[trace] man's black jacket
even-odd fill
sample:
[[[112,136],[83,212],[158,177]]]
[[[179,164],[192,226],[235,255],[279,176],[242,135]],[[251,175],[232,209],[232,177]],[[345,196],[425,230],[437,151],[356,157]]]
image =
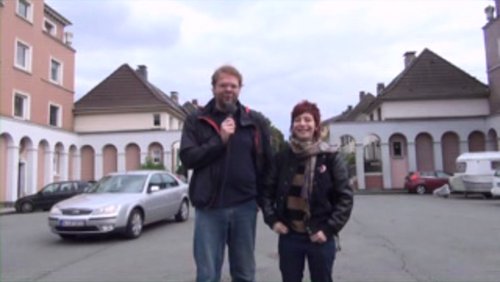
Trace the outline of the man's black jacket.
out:
[[[321,230],[328,237],[335,235],[342,229],[349,219],[353,205],[353,194],[352,189],[349,183],[349,177],[346,163],[342,155],[337,152],[333,153],[320,153],[317,157],[313,183],[313,187],[309,203],[311,215],[310,221],[305,224],[309,232],[313,234]],[[266,182],[265,188],[259,200],[263,213],[265,222],[272,228],[277,221],[280,221],[289,227],[285,214],[286,210],[286,203],[290,186],[300,161],[288,146],[276,155],[274,164]]]
[[[220,129],[218,123],[209,116],[214,111],[215,105],[215,101],[213,98],[203,109],[187,117],[183,129],[180,148],[180,158],[182,163],[186,168],[194,170],[189,185],[189,194],[191,202],[196,208],[209,208],[213,206],[217,196],[222,186],[222,168],[224,164],[224,159],[226,147],[219,134]],[[244,107],[238,101],[237,105],[240,112],[238,123],[242,126],[252,128],[254,158],[257,176],[257,194],[261,193],[264,184],[264,180],[269,172],[272,159],[272,152],[270,144],[269,126],[263,116],[259,113]]]

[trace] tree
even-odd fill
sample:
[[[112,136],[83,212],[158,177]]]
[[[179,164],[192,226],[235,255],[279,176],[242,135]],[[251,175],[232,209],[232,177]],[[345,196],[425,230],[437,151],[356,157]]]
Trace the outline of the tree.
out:
[[[270,141],[274,154],[282,149],[283,149],[286,144],[285,139],[284,141],[284,136],[280,130],[274,126],[268,118],[263,114],[259,112],[263,117],[268,125],[270,129]]]

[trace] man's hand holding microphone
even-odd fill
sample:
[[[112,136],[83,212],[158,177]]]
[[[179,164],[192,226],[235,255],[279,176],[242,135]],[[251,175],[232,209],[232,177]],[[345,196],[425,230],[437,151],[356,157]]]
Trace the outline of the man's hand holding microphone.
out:
[[[228,114],[221,124],[220,129],[220,136],[224,144],[228,143],[230,138],[235,132],[236,128],[236,124],[235,120],[233,116],[237,109],[235,104],[228,102],[225,106],[226,113]]]

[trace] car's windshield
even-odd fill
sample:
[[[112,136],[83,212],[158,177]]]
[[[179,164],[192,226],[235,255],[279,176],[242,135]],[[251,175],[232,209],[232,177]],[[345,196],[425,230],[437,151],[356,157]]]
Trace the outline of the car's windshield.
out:
[[[142,193],[143,189],[147,176],[145,175],[115,175],[111,176],[107,176],[103,178],[97,183],[94,185],[89,193]]]

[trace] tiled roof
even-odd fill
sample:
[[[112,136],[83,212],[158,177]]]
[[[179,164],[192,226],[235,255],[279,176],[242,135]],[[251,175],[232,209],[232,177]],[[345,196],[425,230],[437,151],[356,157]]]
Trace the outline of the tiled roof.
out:
[[[378,98],[382,100],[410,100],[433,99],[450,99],[473,98],[483,98],[489,95],[489,87],[428,49],[424,49],[418,57],[386,87]]]
[[[124,64],[116,70],[75,103],[75,114],[108,113],[126,112],[161,111],[167,111],[183,119],[186,114],[180,105],[174,101],[162,91],[140,75],[127,64]]]
[[[324,121],[323,120],[323,124],[326,124],[334,122],[343,121],[356,121],[360,114],[364,113],[369,107],[376,99],[374,95],[367,93],[361,98],[359,103],[353,108],[349,110],[349,109],[345,111],[341,114],[333,117]]]

